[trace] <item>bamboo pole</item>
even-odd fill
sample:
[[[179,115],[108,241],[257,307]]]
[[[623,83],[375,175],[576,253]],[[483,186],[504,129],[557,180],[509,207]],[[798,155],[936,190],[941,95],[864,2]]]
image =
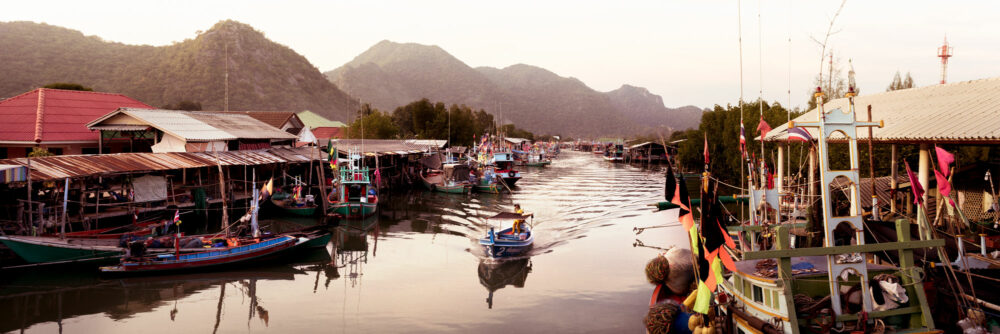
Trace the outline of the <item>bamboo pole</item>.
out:
[[[60,238],[65,239],[65,233],[67,218],[67,212],[68,198],[70,183],[70,179],[66,177],[65,181],[62,210],[62,215],[60,233]]]

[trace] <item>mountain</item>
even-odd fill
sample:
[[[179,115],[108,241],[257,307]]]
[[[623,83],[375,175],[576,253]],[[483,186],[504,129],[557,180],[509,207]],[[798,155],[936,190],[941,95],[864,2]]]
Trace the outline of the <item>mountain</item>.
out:
[[[370,103],[378,109],[388,111],[422,98],[454,104],[464,104],[477,109],[483,109],[530,131],[541,133],[591,137],[634,134],[638,131],[654,131],[662,125],[674,129],[682,129],[691,125],[689,120],[692,109],[687,107],[677,110],[664,107],[661,98],[641,88],[628,86],[609,93],[597,92],[577,79],[563,77],[542,68],[521,64],[514,65],[501,69],[490,67],[472,68],[437,46],[381,41],[343,66],[325,73],[332,82],[365,103]],[[646,95],[635,93],[629,87],[644,91]],[[700,121],[700,109],[696,117]]]
[[[0,22],[0,64],[0,97],[8,97],[54,82],[71,82],[90,87],[97,91],[121,93],[154,106],[161,106],[185,100],[200,102],[205,110],[222,110],[224,106],[227,62],[229,75],[229,110],[311,110],[332,119],[345,120],[358,105],[357,101],[328,81],[318,69],[290,48],[271,41],[248,25],[228,20],[220,22],[193,38],[167,46],[130,45],[105,41],[95,36],[85,36],[79,31],[33,22]]]
[[[684,130],[690,128],[696,128],[699,124],[704,110],[695,106],[686,106],[672,109],[665,107],[661,97],[650,92],[646,88],[624,85],[618,89],[606,93],[615,107],[622,111],[633,121],[639,124],[668,124],[674,130]]]

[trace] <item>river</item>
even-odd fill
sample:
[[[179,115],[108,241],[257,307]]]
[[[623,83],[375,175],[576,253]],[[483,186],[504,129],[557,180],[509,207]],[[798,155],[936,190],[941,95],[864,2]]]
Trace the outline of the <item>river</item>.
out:
[[[686,235],[680,227],[650,228],[637,235],[633,228],[675,223],[677,213],[656,211],[645,205],[663,199],[663,171],[609,163],[590,153],[566,151],[547,168],[521,168],[525,175],[511,194],[486,194],[456,195],[415,190],[382,195],[378,216],[361,222],[348,222],[337,228],[328,249],[298,255],[285,263],[271,263],[244,270],[106,280],[92,272],[40,271],[4,274],[0,279],[0,332],[57,333],[238,333],[253,332],[294,333],[472,333],[641,333],[652,287],[644,278],[644,264],[664,248],[687,245]],[[535,246],[525,258],[496,263],[486,259],[475,241],[489,229],[484,218],[501,211],[510,211],[514,202],[535,215]],[[264,212],[263,225],[289,220],[269,217]],[[308,219],[290,223],[313,224]]]

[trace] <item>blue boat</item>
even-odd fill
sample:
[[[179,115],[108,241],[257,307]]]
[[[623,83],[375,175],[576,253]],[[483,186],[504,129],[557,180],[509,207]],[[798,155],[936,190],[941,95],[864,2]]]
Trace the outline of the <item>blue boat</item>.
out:
[[[479,242],[483,247],[485,252],[489,257],[494,258],[511,257],[525,254],[532,248],[533,242],[533,234],[531,230],[533,215],[526,215],[510,212],[501,212],[494,216],[487,219],[487,223],[495,222],[501,229],[498,233],[492,225],[484,238],[480,238]],[[519,234],[513,233],[513,223],[518,220],[525,221]],[[508,225],[511,227],[503,228]]]

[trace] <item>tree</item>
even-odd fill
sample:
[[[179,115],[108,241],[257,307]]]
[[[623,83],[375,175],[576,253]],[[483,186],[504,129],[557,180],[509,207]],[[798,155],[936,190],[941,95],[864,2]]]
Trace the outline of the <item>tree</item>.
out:
[[[58,89],[65,90],[86,91],[93,91],[93,89],[89,87],[86,87],[80,84],[72,83],[64,83],[59,82],[55,83],[47,84],[41,88]]]
[[[816,105],[814,95],[815,91],[815,87],[821,87],[825,95],[825,101],[829,101],[835,99],[844,97],[848,91],[849,85],[843,74],[842,66],[839,57],[834,57],[832,61],[827,63],[827,68],[828,72],[825,77],[823,74],[817,74],[813,85],[808,93],[807,110],[815,109]],[[860,88],[854,87],[855,94],[860,94]]]
[[[349,138],[361,138],[374,139],[393,139],[399,137],[399,129],[393,121],[393,118],[389,115],[381,112],[376,109],[372,109],[369,104],[364,104],[359,112],[361,116],[349,125],[348,134]]]
[[[670,141],[685,139],[679,145],[678,163],[687,171],[701,171],[704,167],[703,149],[705,139],[707,136],[711,163],[710,167],[714,176],[730,184],[740,184],[740,173],[742,161],[739,149],[740,115],[741,111],[739,106],[728,105],[724,107],[717,104],[713,109],[704,113],[699,128],[675,132],[670,136]],[[789,111],[776,102],[770,105],[765,102],[756,102],[743,104],[743,121],[747,142],[748,155],[760,155],[760,141],[753,140],[759,135],[757,129],[759,123],[761,103],[763,103],[764,120],[773,127],[788,122]],[[797,166],[801,157],[791,153],[792,166]],[[793,143],[789,152],[798,152],[801,145]],[[771,153],[767,153],[768,164],[775,166]],[[802,113],[795,111],[790,115],[793,119]],[[767,148],[773,148],[777,144],[767,143]]]
[[[894,76],[892,81],[888,87],[887,87],[886,91],[892,91],[911,88],[915,87],[913,80],[909,72],[907,72],[905,79],[901,79],[900,73],[901,72],[897,71]]]

